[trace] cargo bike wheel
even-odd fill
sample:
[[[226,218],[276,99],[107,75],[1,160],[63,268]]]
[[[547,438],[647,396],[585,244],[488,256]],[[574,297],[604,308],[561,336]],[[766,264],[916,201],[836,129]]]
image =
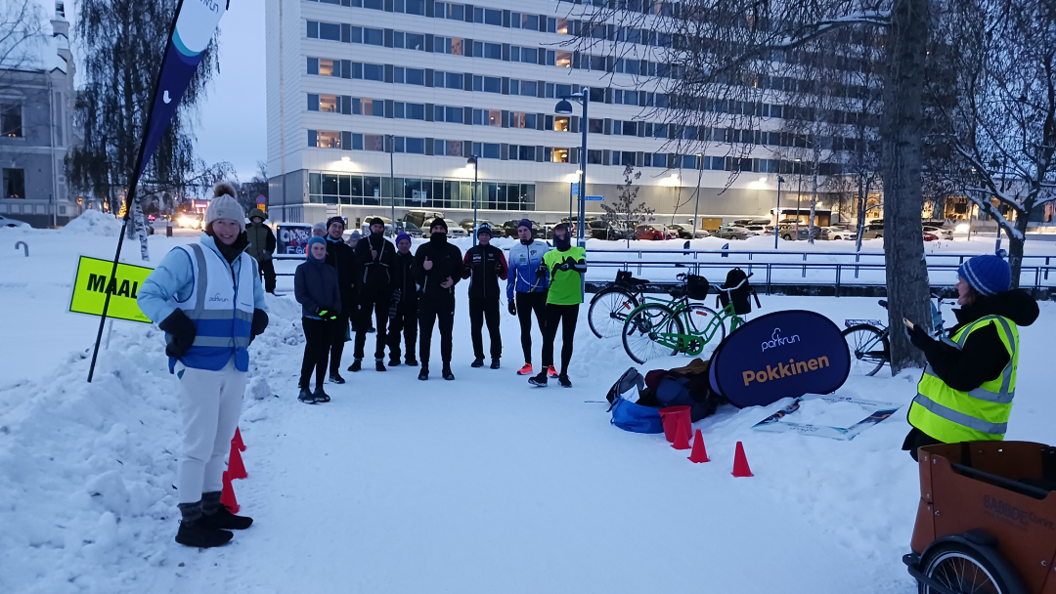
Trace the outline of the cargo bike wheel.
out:
[[[1002,571],[975,549],[962,543],[954,542],[936,543],[927,553],[920,567],[924,576],[939,587],[933,587],[924,581],[919,583],[918,594],[946,594],[950,592],[958,594],[1016,594],[1018,590],[1010,589],[1007,583],[1010,579],[1015,583],[1017,578],[1005,576]]]

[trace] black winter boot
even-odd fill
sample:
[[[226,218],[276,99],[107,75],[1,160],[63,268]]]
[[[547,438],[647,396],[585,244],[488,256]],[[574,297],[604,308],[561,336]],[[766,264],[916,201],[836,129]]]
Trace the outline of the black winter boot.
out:
[[[536,375],[529,378],[528,383],[533,386],[542,387],[547,387],[548,379],[546,370],[544,369],[543,371]]]
[[[382,360],[377,360],[376,363],[376,370],[380,372],[383,372],[387,370]]]
[[[298,399],[302,402],[308,404],[312,404],[316,403],[316,399],[312,394],[307,388],[302,387],[299,394]]]
[[[497,358],[493,358],[490,367],[492,369],[499,369],[500,367],[500,360]]]
[[[201,521],[207,527],[216,529],[233,530],[243,530],[248,528],[253,522],[252,518],[233,514],[225,507],[221,506],[218,511],[210,515],[208,514],[203,515]]]
[[[559,377],[559,384],[563,387],[567,388],[571,388],[572,384],[567,374],[561,374]]]
[[[233,536],[231,532],[206,525],[204,515],[195,520],[181,522],[175,541],[180,544],[191,547],[208,548],[220,546],[229,542]]]
[[[353,363],[348,367],[348,371],[353,372],[357,372],[361,370],[361,359],[355,359]]]
[[[395,367],[400,365],[400,361],[398,357],[396,358],[392,358],[390,357],[388,364],[389,367]]]
[[[412,356],[405,358],[405,364],[409,366],[416,366],[418,365],[418,361]]]
[[[442,373],[443,378],[448,381],[453,381],[455,378],[449,366],[445,365],[443,368]]]
[[[312,395],[317,403],[323,403],[330,402],[331,398],[324,392],[322,387],[318,386]]]
[[[484,363],[483,357],[476,357],[472,363],[471,362],[471,367],[474,368],[478,368],[483,367]]]
[[[423,364],[420,371],[418,375],[418,379],[422,381],[428,380],[429,371],[428,366]]]
[[[331,383],[340,384],[344,384],[345,380],[337,373],[334,373],[329,376]]]

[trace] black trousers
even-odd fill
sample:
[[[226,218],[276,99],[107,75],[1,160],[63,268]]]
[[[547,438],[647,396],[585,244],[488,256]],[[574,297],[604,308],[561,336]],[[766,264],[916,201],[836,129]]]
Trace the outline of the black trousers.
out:
[[[357,360],[363,359],[367,332],[371,324],[370,319],[372,312],[375,317],[376,337],[375,360],[380,361],[384,360],[386,341],[386,328],[390,303],[390,297],[386,295],[376,295],[364,294],[360,302],[360,322],[356,326],[355,348],[354,355]]]
[[[546,306],[546,321],[544,329],[544,353],[548,352],[553,353],[554,343],[559,323],[562,327],[561,374],[567,374],[573,350],[573,340],[578,318],[579,304],[567,305],[548,304]]]
[[[484,359],[482,329],[486,320],[489,333],[491,359],[496,360],[500,359],[502,351],[500,326],[499,302],[497,296],[493,298],[476,298],[470,297],[469,304],[472,343],[475,357],[479,359]]]
[[[340,368],[344,345],[348,338],[347,334],[349,322],[349,315],[343,303],[342,311],[338,316],[337,320],[333,322],[334,326],[331,337],[330,360],[330,375],[338,375]]]
[[[430,359],[431,340],[434,324],[438,324],[441,340],[441,356],[444,367],[449,366],[452,354],[452,336],[455,304],[453,300],[448,304],[440,304],[430,303],[427,299],[419,302],[419,311],[418,318],[420,329],[419,350],[420,360],[423,366],[427,366]]]
[[[401,354],[400,340],[402,332],[406,348],[407,360],[414,359],[418,330],[418,313],[417,300],[411,301],[404,300],[400,302],[396,317],[392,319],[388,331],[388,344],[390,352],[390,359],[399,361]]]
[[[531,317],[534,311],[540,333],[545,336],[545,330],[546,316],[545,311],[547,294],[543,292],[535,292],[523,293],[519,292],[515,294],[518,319],[520,324],[521,344],[525,363],[532,363]],[[544,340],[542,355],[542,364],[544,368],[553,364],[553,342],[548,343]]]
[[[266,260],[258,261],[258,265],[259,273],[264,282],[265,291],[269,293],[274,293],[276,286],[276,272],[275,272],[273,260],[270,259]]]
[[[299,383],[300,388],[308,389],[313,369],[315,370],[315,385],[318,390],[322,388],[327,365],[328,354],[331,348],[334,333],[338,330],[337,326],[334,322],[309,318],[302,318],[302,325],[306,340]]]

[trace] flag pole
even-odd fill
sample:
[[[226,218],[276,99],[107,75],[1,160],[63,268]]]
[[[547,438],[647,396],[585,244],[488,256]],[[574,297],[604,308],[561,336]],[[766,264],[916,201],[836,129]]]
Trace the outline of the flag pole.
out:
[[[155,83],[150,102],[150,107],[145,124],[135,168],[132,172],[131,182],[125,199],[122,203],[125,211],[120,235],[112,265],[111,273],[107,281],[104,303],[92,356],[87,382],[91,383],[93,379],[105,322],[107,318],[108,309],[113,291],[109,290],[112,283],[116,287],[115,282],[120,255],[131,212],[131,206],[136,194],[136,190],[143,167],[143,163],[146,141],[150,131],[162,75],[168,58],[168,46],[171,42],[176,29],[176,24],[183,6],[183,0],[179,0],[170,25],[170,32],[166,40],[162,61],[155,78]]]

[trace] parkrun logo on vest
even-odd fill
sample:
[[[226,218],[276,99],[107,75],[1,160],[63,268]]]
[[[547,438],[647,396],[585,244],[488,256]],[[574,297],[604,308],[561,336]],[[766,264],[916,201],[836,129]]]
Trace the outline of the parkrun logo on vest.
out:
[[[225,303],[229,301],[229,298],[223,297],[218,293],[213,296],[208,298],[208,301],[212,302],[216,302]]]
[[[780,335],[781,331],[781,328],[775,328],[769,341],[763,341],[761,344],[761,352],[765,352],[766,350],[798,342],[800,342],[800,338],[798,334],[794,334],[787,338]]]
[[[760,383],[792,376],[829,367],[829,359],[825,356],[818,357],[798,362],[790,358],[787,366],[783,363],[778,363],[776,367],[767,365],[765,370],[755,371],[748,370],[741,373],[746,387],[753,381]]]

